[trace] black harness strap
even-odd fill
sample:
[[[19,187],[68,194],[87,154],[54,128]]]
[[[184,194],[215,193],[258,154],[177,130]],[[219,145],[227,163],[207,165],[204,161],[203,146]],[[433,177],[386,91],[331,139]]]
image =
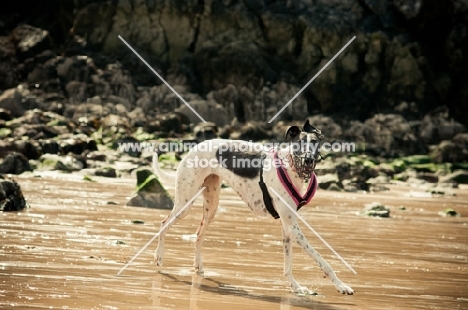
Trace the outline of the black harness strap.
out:
[[[263,181],[263,168],[264,160],[266,156],[265,154],[262,154],[261,159],[260,176],[259,185],[263,195],[263,200],[266,208],[271,215],[276,219],[280,217],[273,205],[272,200],[265,183]]]

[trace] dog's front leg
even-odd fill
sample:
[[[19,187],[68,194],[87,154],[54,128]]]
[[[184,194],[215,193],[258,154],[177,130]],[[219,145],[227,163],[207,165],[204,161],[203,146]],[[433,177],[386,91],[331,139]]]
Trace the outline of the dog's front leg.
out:
[[[334,284],[337,290],[342,294],[346,294],[350,295],[354,294],[354,290],[350,287],[341,281],[336,275],[332,268],[321,256],[310,244],[300,229],[297,223],[292,226],[292,234],[296,240],[296,241],[318,264],[324,273],[325,277],[329,277]]]
[[[291,234],[291,230],[287,231],[284,227],[282,231],[283,233],[283,240],[284,262],[284,274],[288,281],[290,282],[293,292],[300,294],[314,294],[307,287],[303,287],[299,285],[299,284],[294,278],[292,274],[292,247]]]

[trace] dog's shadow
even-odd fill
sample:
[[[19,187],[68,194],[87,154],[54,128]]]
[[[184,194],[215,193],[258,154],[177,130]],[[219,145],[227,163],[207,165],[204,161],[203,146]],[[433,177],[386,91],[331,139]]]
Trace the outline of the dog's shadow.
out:
[[[174,282],[184,283],[191,288],[190,293],[190,309],[202,309],[197,306],[197,303],[200,296],[199,292],[206,292],[216,294],[223,296],[230,296],[241,297],[250,300],[262,301],[278,305],[280,309],[288,309],[292,306],[306,309],[323,310],[336,310],[349,308],[349,306],[355,306],[355,304],[347,303],[339,303],[339,306],[335,306],[323,303],[314,299],[314,296],[300,296],[290,293],[286,293],[282,296],[277,296],[257,294],[248,291],[232,285],[213,279],[209,277],[205,277],[194,274],[191,281],[180,278],[176,275],[161,271],[159,271],[157,276],[153,283],[153,288],[155,289],[160,288],[164,277]],[[213,284],[213,286],[206,284],[207,281]]]

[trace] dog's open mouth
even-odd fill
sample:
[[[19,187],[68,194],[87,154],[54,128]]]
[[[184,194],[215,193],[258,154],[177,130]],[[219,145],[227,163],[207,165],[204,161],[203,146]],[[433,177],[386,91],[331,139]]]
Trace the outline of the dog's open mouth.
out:
[[[311,178],[311,176],[315,169],[316,165],[316,159],[313,153],[308,152],[300,155],[294,155],[293,157],[295,170],[299,177],[305,180],[307,180]]]

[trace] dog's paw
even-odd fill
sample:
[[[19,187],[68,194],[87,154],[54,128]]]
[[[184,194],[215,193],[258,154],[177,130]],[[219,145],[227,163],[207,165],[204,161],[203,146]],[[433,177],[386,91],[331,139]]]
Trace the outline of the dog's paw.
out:
[[[342,294],[351,295],[355,294],[355,292],[352,288],[345,284],[345,283],[342,282],[336,285],[336,287],[337,291]]]
[[[163,256],[160,250],[159,249],[157,250],[156,251],[154,255],[154,259],[156,263],[157,266],[162,266],[163,264]]]
[[[293,288],[293,292],[298,295],[317,295],[317,293],[308,289],[307,287],[300,286],[294,289]]]
[[[197,274],[201,276],[204,275],[204,269],[202,264],[196,264],[195,262],[194,267],[194,269],[196,273]]]
[[[155,255],[155,259],[154,257],[157,266],[161,267],[163,265],[162,258],[163,257],[159,257]]]

